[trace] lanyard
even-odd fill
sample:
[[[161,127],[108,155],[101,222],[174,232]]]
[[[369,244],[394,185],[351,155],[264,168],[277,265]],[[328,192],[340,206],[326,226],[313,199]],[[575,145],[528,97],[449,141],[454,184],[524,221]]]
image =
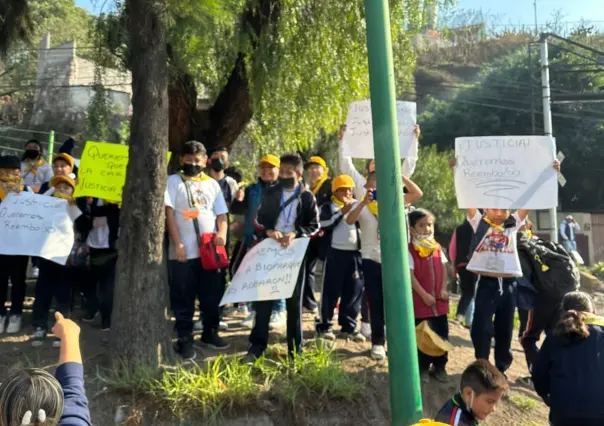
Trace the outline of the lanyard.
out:
[[[295,191],[290,198],[286,201],[285,199],[284,192],[282,192],[281,197],[281,211],[284,216],[285,227],[288,227],[290,223],[290,220],[293,207],[293,202],[298,193],[299,189],[299,185]],[[287,212],[286,213],[286,208],[289,204],[289,208]]]

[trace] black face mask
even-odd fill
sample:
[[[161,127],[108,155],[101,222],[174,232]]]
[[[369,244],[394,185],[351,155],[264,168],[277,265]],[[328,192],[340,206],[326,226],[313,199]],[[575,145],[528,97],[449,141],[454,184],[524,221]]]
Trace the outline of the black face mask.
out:
[[[182,167],[183,174],[188,177],[193,177],[198,175],[203,171],[203,167],[201,165],[183,164]]]
[[[35,159],[39,157],[40,153],[40,151],[32,149],[29,149],[25,151],[25,154],[26,158],[31,159]]]
[[[296,178],[280,178],[279,180],[282,186],[287,189],[291,189],[295,187],[297,181]]]
[[[215,172],[219,172],[224,170],[225,168],[225,162],[220,158],[215,158],[211,160],[211,167]]]

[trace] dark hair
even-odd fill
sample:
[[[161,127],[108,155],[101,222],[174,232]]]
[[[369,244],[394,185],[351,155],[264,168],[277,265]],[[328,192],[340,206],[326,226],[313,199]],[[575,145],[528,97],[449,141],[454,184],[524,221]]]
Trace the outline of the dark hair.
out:
[[[303,170],[303,161],[301,157],[297,154],[292,153],[288,153],[283,155],[280,157],[280,162],[281,166],[285,165],[289,165],[293,166],[296,170],[297,171],[301,173]]]
[[[237,183],[241,183],[242,179],[243,181],[243,176],[240,170],[235,167],[229,167],[224,170],[225,175],[226,175],[234,179]]]
[[[369,159],[367,160],[366,161],[365,166],[365,170],[368,171],[369,169],[369,165],[370,167],[371,162],[374,162],[374,159]]]
[[[205,146],[199,141],[192,140],[184,143],[181,156],[190,155],[206,155],[207,153]]]
[[[226,147],[218,147],[211,150],[210,155],[218,152],[222,153],[223,152],[228,154],[228,151]]]
[[[366,179],[367,181],[371,179],[377,179],[377,174],[374,170],[373,172],[369,172],[367,175]]]
[[[434,214],[427,210],[425,209],[419,208],[412,211],[408,214],[409,225],[410,227],[414,227],[417,223],[419,221],[425,217],[432,217],[434,220],[435,218]]]
[[[27,141],[24,146],[27,147],[27,145],[31,144],[35,144],[39,147],[40,155],[43,155],[44,151],[43,147],[40,141],[36,139],[31,139]],[[25,152],[24,152],[21,158],[21,160],[25,160],[27,158]]]
[[[489,361],[482,359],[478,359],[469,365],[462,374],[460,385],[462,392],[464,388],[468,387],[474,391],[477,396],[491,392],[500,391],[505,392],[508,388],[508,382],[504,375],[494,366]]]
[[[554,335],[562,340],[563,344],[567,345],[577,341],[583,340],[589,337],[590,333],[589,329],[585,323],[586,316],[595,312],[594,304],[591,298],[588,294],[578,291],[567,293],[562,302],[562,306],[564,313],[561,319],[554,329]]]
[[[21,161],[18,156],[10,155],[1,155],[0,158],[0,169],[20,169],[21,167]]]

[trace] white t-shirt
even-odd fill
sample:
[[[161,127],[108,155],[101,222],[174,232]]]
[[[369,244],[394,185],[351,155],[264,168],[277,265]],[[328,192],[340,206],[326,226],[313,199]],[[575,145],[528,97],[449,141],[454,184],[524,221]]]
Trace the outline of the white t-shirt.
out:
[[[229,213],[219,183],[213,179],[209,179],[202,181],[185,181],[191,190],[193,199],[196,203],[195,207],[190,207],[185,184],[179,175],[173,175],[168,178],[164,202],[165,206],[174,210],[175,221],[181,241],[185,248],[188,260],[199,258],[199,250],[198,241],[194,225],[192,221],[196,214],[200,233],[216,233],[216,216]],[[173,243],[170,238],[169,251],[169,260],[176,259]]]
[[[524,224],[525,220],[521,220],[516,212],[512,215],[516,221],[516,225],[501,232],[497,231],[491,227],[487,232],[478,245],[471,258],[466,268],[470,271],[480,274],[487,274],[495,276],[506,276],[523,277],[520,261],[517,251],[517,233],[519,228]],[[475,233],[483,217],[478,210],[474,217],[468,219]]]
[[[340,220],[338,224],[333,228],[331,238],[331,247],[338,250],[347,251],[358,251],[358,247],[357,228],[356,224],[350,225],[346,223],[346,219],[349,213],[348,213],[342,217],[341,208],[332,202],[329,205],[332,215],[329,220],[320,222],[322,228],[332,225],[336,220]],[[359,228],[358,235],[362,234]]]
[[[277,222],[275,226],[275,230],[280,232],[284,234],[295,232],[295,224],[297,216],[298,206],[300,202],[299,197],[288,204],[281,212],[278,217]],[[285,203],[292,197],[302,189],[292,191],[288,191],[284,190],[283,193],[282,203]]]
[[[106,217],[93,217],[93,229],[89,232],[87,240],[87,244],[90,248],[101,249],[109,249],[109,228]],[[103,200],[98,199],[97,202],[97,206],[103,206],[104,204]]]
[[[442,264],[444,264],[448,263],[448,261],[446,257],[444,252],[441,250],[440,256],[441,258]],[[412,271],[414,268],[414,262],[413,258],[411,254],[409,254],[409,267]]]
[[[364,207],[358,219],[361,231],[361,254],[362,258],[374,261],[381,264],[381,253],[379,231],[378,218],[366,207]],[[354,209],[359,205],[358,201],[353,208]]]

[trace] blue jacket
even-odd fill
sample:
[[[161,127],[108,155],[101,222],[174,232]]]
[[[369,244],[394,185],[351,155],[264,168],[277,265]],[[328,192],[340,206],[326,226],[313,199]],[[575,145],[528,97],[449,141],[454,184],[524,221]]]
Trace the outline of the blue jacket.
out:
[[[550,407],[552,415],[559,418],[571,418],[580,416],[585,419],[598,420],[598,424],[604,424],[604,406],[603,402],[604,388],[604,328],[600,325],[592,324],[588,326],[590,333],[589,338],[568,344],[559,337],[551,335],[547,336],[540,350],[538,359],[533,367],[532,378],[536,391]],[[604,318],[592,316],[594,322],[598,322],[604,325]]]
[[[446,403],[439,411],[435,419],[435,421],[447,424],[453,426],[474,426],[478,425],[478,421],[467,407],[460,393],[458,393]]]
[[[275,186],[277,183],[265,183],[258,178],[258,182],[248,186],[245,190],[244,199],[241,201],[233,200],[231,206],[231,213],[237,215],[244,215],[244,243],[247,248],[251,248],[255,233],[254,220],[261,202],[263,193],[265,189]]]
[[[84,386],[84,376],[83,365],[78,363],[70,362],[58,366],[55,375],[62,387],[64,395],[64,406],[63,413],[57,426],[91,426],[90,414]]]

